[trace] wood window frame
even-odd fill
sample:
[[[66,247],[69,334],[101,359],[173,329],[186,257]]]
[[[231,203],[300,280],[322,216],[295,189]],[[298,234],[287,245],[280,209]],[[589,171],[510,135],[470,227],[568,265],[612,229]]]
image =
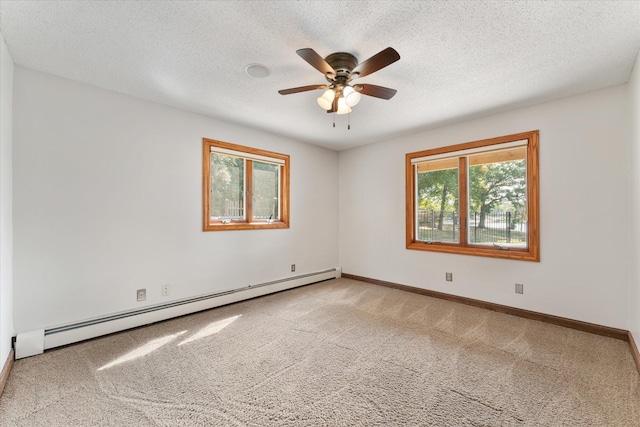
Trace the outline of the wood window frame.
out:
[[[469,255],[538,262],[540,261],[539,224],[539,165],[538,160],[539,138],[539,130],[526,132],[454,145],[406,154],[406,249]],[[459,194],[460,224],[460,243],[435,242],[429,243],[416,239],[415,221],[416,209],[416,186],[413,159],[450,153],[455,156],[457,152],[487,147],[522,140],[527,140],[526,176],[527,182],[527,249],[511,248],[507,249],[468,244],[467,228],[468,208],[467,158],[462,154],[459,158]]]
[[[219,231],[265,229],[284,229],[289,228],[290,159],[289,155],[274,152],[211,139],[203,138],[203,231]],[[246,159],[244,187],[245,197],[245,220],[233,220],[227,223],[211,220],[210,212],[211,178],[211,156],[212,148],[218,148],[239,152],[239,156]],[[252,192],[253,176],[252,159],[256,157],[269,158],[280,161],[280,203],[279,207],[280,219],[272,221],[252,219]]]

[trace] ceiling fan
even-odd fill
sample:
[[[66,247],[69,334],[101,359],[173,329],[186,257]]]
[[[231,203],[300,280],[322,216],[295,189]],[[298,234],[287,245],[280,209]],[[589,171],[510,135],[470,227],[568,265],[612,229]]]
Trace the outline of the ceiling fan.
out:
[[[399,60],[400,56],[395,49],[388,47],[360,64],[354,55],[343,52],[332,53],[324,59],[311,48],[300,49],[295,52],[312,66],[324,74],[328,84],[312,85],[279,90],[280,94],[285,95],[307,91],[327,89],[317,100],[318,104],[329,113],[345,114],[351,112],[351,107],[356,105],[360,100],[362,94],[386,100],[390,99],[397,93],[395,89],[369,84],[350,84],[352,80],[369,75]]]

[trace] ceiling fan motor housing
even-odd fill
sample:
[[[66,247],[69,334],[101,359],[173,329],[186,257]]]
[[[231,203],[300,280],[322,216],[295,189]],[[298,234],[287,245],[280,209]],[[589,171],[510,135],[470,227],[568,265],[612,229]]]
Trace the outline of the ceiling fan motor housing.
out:
[[[357,58],[351,54],[344,52],[339,52],[328,55],[325,60],[336,72],[336,76],[327,75],[326,77],[329,82],[335,81],[340,84],[345,84],[350,79],[352,71],[358,64]]]

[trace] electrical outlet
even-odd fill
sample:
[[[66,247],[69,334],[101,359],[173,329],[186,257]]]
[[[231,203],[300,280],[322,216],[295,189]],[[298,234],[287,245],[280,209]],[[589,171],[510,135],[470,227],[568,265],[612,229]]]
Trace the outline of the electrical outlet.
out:
[[[138,289],[137,292],[137,300],[138,302],[146,300],[146,289]]]
[[[524,285],[522,284],[516,283],[515,286],[515,293],[519,294],[523,294],[524,292]]]
[[[291,264],[291,272],[295,272],[296,270],[296,266],[295,264]]]
[[[169,296],[170,294],[170,284],[166,284],[162,286],[162,293],[161,291],[162,296]]]
[[[452,274],[451,272],[447,272],[446,275],[446,281],[450,281],[454,280],[452,278]]]

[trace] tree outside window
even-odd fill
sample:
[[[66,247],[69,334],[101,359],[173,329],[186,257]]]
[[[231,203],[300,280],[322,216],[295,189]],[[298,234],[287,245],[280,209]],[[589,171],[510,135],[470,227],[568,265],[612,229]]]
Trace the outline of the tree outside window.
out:
[[[413,249],[498,257],[535,261],[539,261],[538,222],[538,165],[537,161],[538,131],[524,133],[407,154],[407,198],[411,201],[407,216],[407,249]]]
[[[289,228],[289,156],[264,150],[213,140],[204,138],[203,143],[203,231],[238,230],[272,228]]]

